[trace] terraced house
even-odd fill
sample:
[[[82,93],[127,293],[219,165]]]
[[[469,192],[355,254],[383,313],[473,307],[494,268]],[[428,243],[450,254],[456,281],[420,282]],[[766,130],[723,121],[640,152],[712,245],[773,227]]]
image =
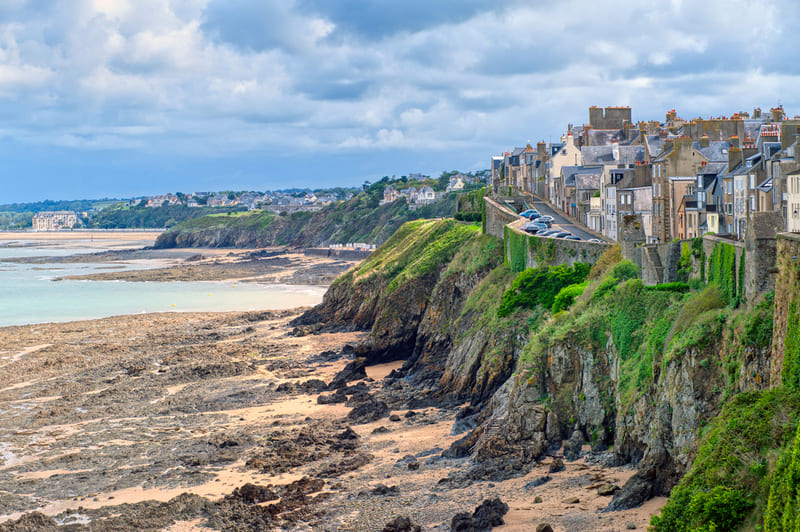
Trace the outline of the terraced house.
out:
[[[663,121],[652,120],[633,123],[630,107],[589,107],[589,124],[569,125],[559,142],[547,144],[539,142],[534,149],[530,144],[491,158],[491,181],[495,190],[537,196],[610,241],[619,240],[621,219],[636,220],[643,229],[646,243],[663,243],[712,233],[744,240],[751,216],[761,212],[780,212],[785,230],[797,231],[800,222],[794,222],[795,206],[799,205],[790,177],[797,177],[800,167],[796,159],[800,129],[800,116],[789,120],[781,106],[764,113],[757,107],[751,113],[740,111],[730,116],[682,119],[674,108],[666,113]]]

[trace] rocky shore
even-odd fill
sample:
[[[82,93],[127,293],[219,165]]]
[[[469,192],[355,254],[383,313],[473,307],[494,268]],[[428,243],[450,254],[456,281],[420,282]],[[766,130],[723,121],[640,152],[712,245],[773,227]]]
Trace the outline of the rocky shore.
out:
[[[602,467],[592,453],[570,462],[556,452],[539,460],[524,475],[498,475],[497,480],[458,477],[475,466],[473,459],[445,453],[466,429],[453,424],[461,406],[419,405],[416,386],[398,376],[399,361],[369,365],[354,352],[366,333],[333,331],[299,337],[289,322],[298,312],[248,313],[125,316],[93,321],[0,328],[0,410],[0,530],[251,530],[255,529],[318,530],[467,530],[493,523],[501,530],[533,530],[545,522],[555,530],[599,530],[642,529],[663,501],[658,498],[635,510],[602,514],[614,491],[634,473],[633,469]]]
[[[242,282],[253,282],[304,285],[328,285],[343,273],[361,262],[361,258],[342,258],[335,256],[328,257],[286,248],[276,248],[252,250],[186,249],[155,250],[146,248],[108,251],[86,254],[76,254],[56,258],[50,257],[10,258],[3,261],[33,264],[73,263],[104,263],[111,267],[140,262],[145,263],[159,262],[161,267],[153,267],[149,263],[145,269],[124,270],[120,269],[85,275],[72,275],[55,279],[119,281],[137,282],[206,281],[236,280]]]

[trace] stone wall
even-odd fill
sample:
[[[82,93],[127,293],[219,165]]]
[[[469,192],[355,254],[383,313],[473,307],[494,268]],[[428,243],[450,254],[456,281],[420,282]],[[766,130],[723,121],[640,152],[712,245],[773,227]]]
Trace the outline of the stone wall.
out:
[[[775,235],[784,228],[784,221],[780,212],[764,212],[762,213],[753,213],[748,221],[745,242],[746,255],[744,287],[745,298],[748,308],[753,308],[758,302],[761,295],[774,289],[776,276],[777,242]]]
[[[545,265],[549,266],[566,265],[571,265],[577,262],[594,264],[611,244],[543,237],[528,234],[517,227],[518,223],[507,226],[505,238],[504,237],[506,258],[513,270],[521,271],[527,268],[532,268]],[[524,260],[517,256],[520,252],[524,254]]]
[[[486,224],[485,233],[496,237],[500,239],[504,239],[504,227],[508,224],[520,220],[520,218],[516,212],[512,212],[509,208],[488,197],[485,197]]]
[[[348,260],[359,260],[366,259],[373,252],[368,250],[348,249],[313,248],[305,248],[302,253],[309,255],[323,257],[333,257]]]
[[[770,386],[775,387],[780,385],[784,359],[790,310],[800,304],[800,234],[792,233],[780,233],[777,237],[777,248],[776,252],[777,274],[775,285],[773,337],[772,346],[772,354],[770,370]],[[796,319],[795,315],[790,319]]]

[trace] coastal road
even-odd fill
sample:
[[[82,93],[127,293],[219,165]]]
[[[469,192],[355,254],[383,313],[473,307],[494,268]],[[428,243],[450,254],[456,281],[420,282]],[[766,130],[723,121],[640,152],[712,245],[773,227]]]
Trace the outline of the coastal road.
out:
[[[579,237],[583,240],[587,240],[598,237],[586,231],[580,226],[567,219],[545,202],[540,200],[535,200],[532,202],[528,200],[527,202],[531,207],[536,209],[543,215],[549,215],[554,218],[553,225],[554,228],[558,227]]]

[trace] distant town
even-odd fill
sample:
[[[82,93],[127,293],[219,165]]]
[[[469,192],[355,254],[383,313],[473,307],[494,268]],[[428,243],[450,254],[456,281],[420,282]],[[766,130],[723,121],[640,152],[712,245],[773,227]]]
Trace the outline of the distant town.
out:
[[[324,190],[297,190],[256,192],[248,191],[169,193],[126,200],[114,200],[99,202],[97,207],[72,210],[38,209],[34,206],[13,206],[19,213],[0,212],[0,224],[6,229],[31,229],[35,231],[59,231],[102,226],[101,215],[116,211],[118,220],[130,220],[131,227],[164,227],[176,222],[176,212],[187,209],[198,210],[193,216],[184,214],[183,219],[214,212],[263,210],[281,214],[289,214],[299,211],[317,211],[336,202],[350,200],[359,192],[360,188],[336,188]],[[458,171],[444,172],[436,178],[419,173],[411,173],[406,176],[385,176],[379,183],[383,184],[383,198],[378,205],[386,205],[401,199],[406,202],[409,210],[415,210],[437,202],[450,193],[473,189],[485,185],[491,171],[487,169],[476,172],[463,173]],[[173,216],[134,216],[141,208],[169,212]],[[48,202],[48,204],[79,203],[83,207],[89,207],[93,202]],[[25,216],[26,209],[37,209]],[[143,225],[143,219],[153,223]],[[362,189],[371,184],[366,181]]]

